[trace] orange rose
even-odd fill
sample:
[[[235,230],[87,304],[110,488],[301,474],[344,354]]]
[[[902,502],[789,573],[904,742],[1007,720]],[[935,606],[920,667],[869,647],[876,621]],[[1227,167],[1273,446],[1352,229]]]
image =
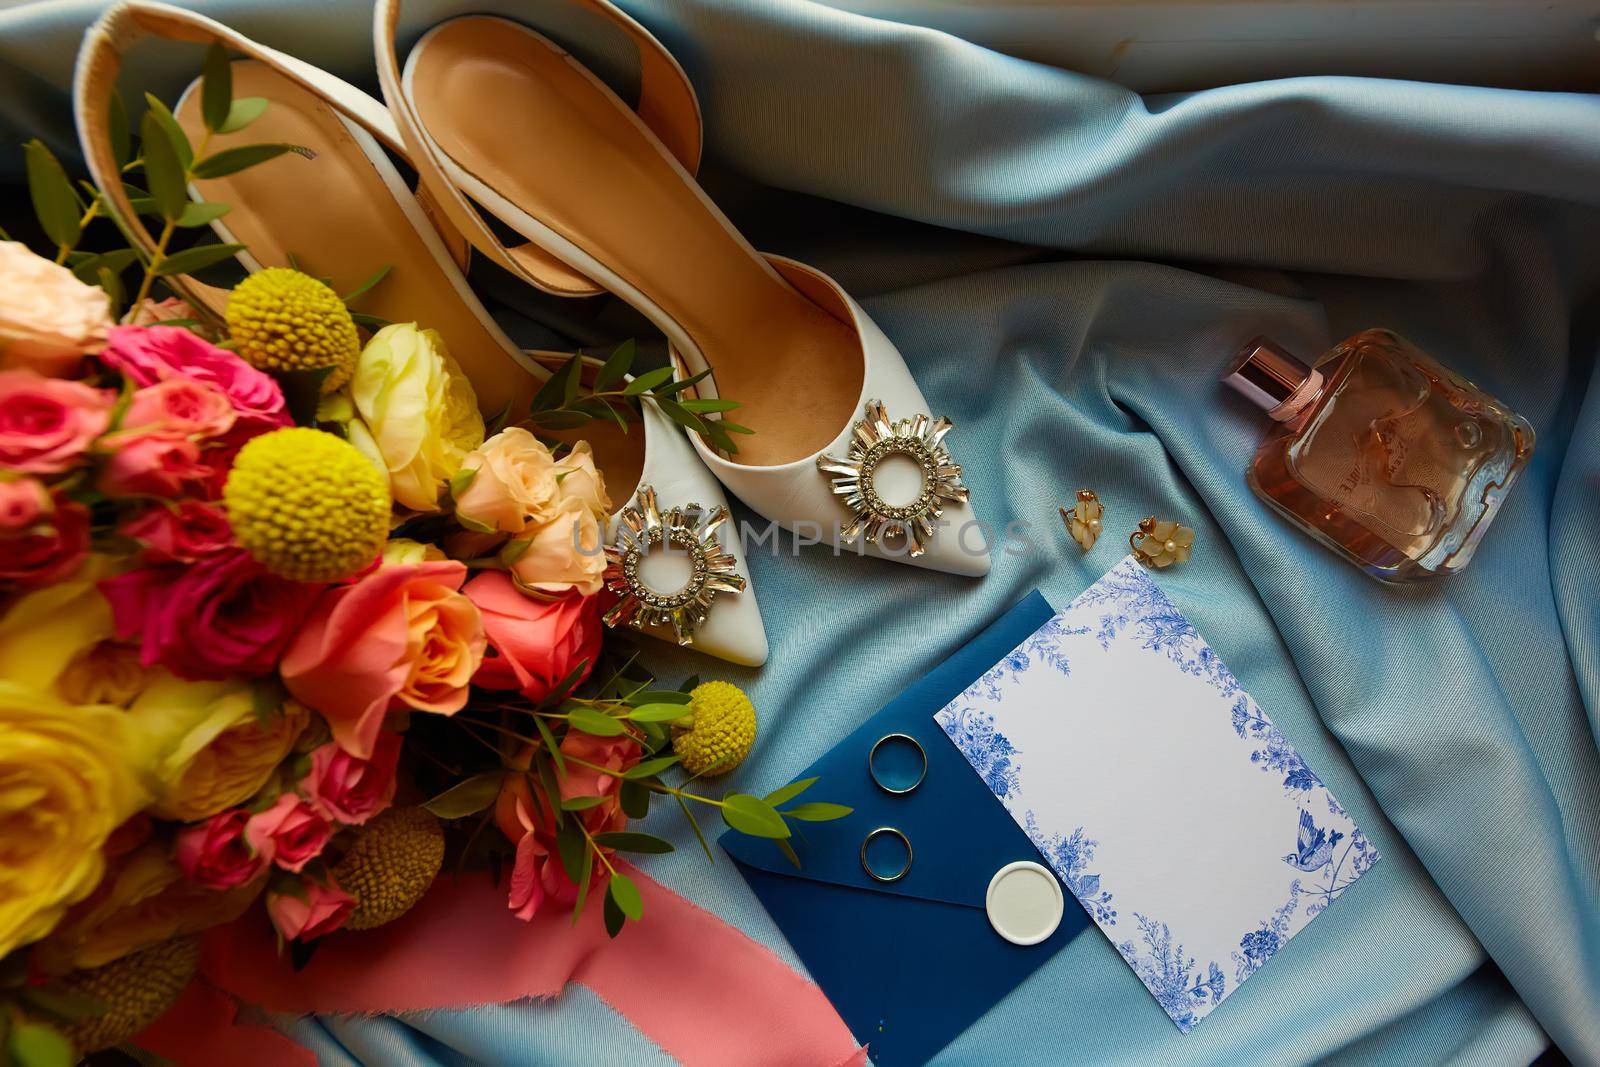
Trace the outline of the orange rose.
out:
[[[557,515],[547,524],[526,536],[513,539],[502,552],[502,558],[510,559],[509,569],[520,587],[548,594],[576,593],[588,597],[601,589],[606,565],[603,534],[593,511],[579,498],[563,497]]]
[[[412,564],[382,566],[352,584],[331,589],[323,595],[281,661],[280,672],[291,694],[326,717],[336,741],[352,755],[369,759],[386,712],[396,705],[449,716],[465,705],[470,681],[484,657],[486,639],[478,610],[460,590],[468,569],[456,561],[426,561]]]

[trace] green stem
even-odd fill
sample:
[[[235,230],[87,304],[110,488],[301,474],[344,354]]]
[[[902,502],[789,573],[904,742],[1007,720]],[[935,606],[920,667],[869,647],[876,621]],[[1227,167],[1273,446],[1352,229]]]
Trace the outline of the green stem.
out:
[[[605,852],[598,845],[583,823],[582,819],[575,819],[574,822],[583,834],[588,844],[599,858],[610,874],[614,876],[617,872],[606,856]]]
[[[97,215],[100,201],[97,197],[92,201],[79,220],[79,227],[80,231],[88,225]],[[58,265],[64,264],[72,250],[72,246],[60,245],[54,262]]]
[[[167,218],[154,252],[146,265],[138,292],[125,314],[124,323],[130,321],[136,314],[140,306],[148,297],[158,269],[165,256],[166,249],[176,229],[177,218]],[[193,153],[193,159],[203,159],[213,132],[207,129]],[[186,188],[193,176],[192,163],[185,169],[184,180]]]

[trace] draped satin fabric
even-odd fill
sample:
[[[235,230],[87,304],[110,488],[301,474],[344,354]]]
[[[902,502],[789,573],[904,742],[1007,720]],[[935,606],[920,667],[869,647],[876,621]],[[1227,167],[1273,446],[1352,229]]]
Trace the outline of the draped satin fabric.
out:
[[[933,31],[845,14],[802,0],[624,0],[684,63],[705,105],[708,186],[760,247],[796,256],[838,276],[904,352],[936,411],[956,421],[949,443],[995,536],[995,569],[981,582],[810,549],[750,554],[773,654],[759,674],[657,647],[650,662],[670,681],[698,672],[746,685],[763,715],[757,749],[732,782],[754,793],[776,787],[1031,587],[1062,604],[1115,562],[1125,533],[1150,513],[1196,528],[1195,557],[1161,582],[1382,849],[1385,860],[1192,1035],[1180,1036],[1104,938],[1081,936],[947,1049],[939,1063],[1395,1062],[1526,1063],[1553,1041],[1576,1062],[1600,1062],[1600,395],[1600,103],[1593,97],[1320,76],[1145,99],[1106,82],[1005,57]],[[1267,512],[1242,479],[1263,419],[1215,383],[1233,347],[1260,332],[1311,358],[1347,334],[1381,324],[1408,336],[1532,420],[1538,452],[1466,574],[1403,590],[1373,583]],[[329,1062],[653,1063],[669,1060],[602,1001],[575,989],[557,1001],[389,1018],[282,1021]],[[97,6],[75,1],[0,12],[0,182],[20,180],[19,140],[37,132],[66,152],[72,142],[65,94],[75,42]],[[360,5],[218,0],[197,6],[250,34],[373,87],[369,24]],[[647,823],[680,846],[645,869],[799,965],[729,864],[709,865],[670,809]],[[616,340],[641,327],[615,308],[538,299],[486,269],[474,275],[520,340],[541,344]],[[1106,503],[1106,537],[1085,557],[1061,529],[1054,510],[1086,486]],[[170,99],[199,59],[173,48],[133,68]],[[1216,835],[1202,795],[1174,806],[1173,833]],[[431,20],[429,2],[406,5],[411,36]],[[538,3],[524,17],[581,37]],[[1136,775],[1138,753],[1106,753]]]

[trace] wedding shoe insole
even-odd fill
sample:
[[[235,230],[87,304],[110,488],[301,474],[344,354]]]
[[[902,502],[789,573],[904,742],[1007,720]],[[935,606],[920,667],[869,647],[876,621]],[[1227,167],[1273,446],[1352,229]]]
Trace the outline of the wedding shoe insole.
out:
[[[261,117],[240,133],[212,136],[207,151],[259,142],[284,142],[305,148],[223,178],[195,182],[202,199],[233,205],[220,223],[264,267],[289,266],[292,258],[306,273],[326,279],[339,294],[351,292],[385,265],[391,269],[381,282],[353,303],[354,309],[394,322],[416,322],[441,334],[449,351],[472,382],[483,410],[494,415],[509,403],[524,407],[541,383],[506,350],[512,344],[475,312],[439,260],[447,254],[441,241],[432,248],[417,226],[430,227],[424,215],[410,216],[397,198],[411,195],[375,140],[353,132],[326,102],[268,66],[251,60],[232,63],[235,97],[264,97],[271,102]],[[204,136],[198,92],[189,92],[180,103],[176,116],[194,144]]]
[[[739,234],[624,103],[555,45],[515,22],[473,15],[443,24],[418,44],[408,76],[415,109],[428,134],[455,163],[510,203],[562,236],[631,284],[653,306],[640,309],[674,321],[694,343],[714,372],[718,395],[742,404],[731,418],[757,432],[739,439],[738,463],[772,466],[804,458],[828,445],[858,413],[865,364],[856,332],[791,288]]]
[[[456,289],[457,280],[440,264],[443,242],[434,247],[416,228],[427,219],[409,216],[395,195],[410,196],[375,140],[363,144],[327,103],[269,67],[251,60],[233,63],[234,95],[264,97],[271,102],[262,117],[240,134],[213,136],[208,151],[258,141],[291,143],[307,150],[308,157],[293,153],[224,178],[195,183],[203,199],[233,205],[222,221],[229,232],[263,266],[289,266],[290,254],[310,274],[329,279],[336,292],[350,292],[386,264],[392,268],[378,286],[353,302],[357,310],[396,322],[415,321],[442,334],[447,347],[472,382],[484,412],[496,414],[508,403],[524,408],[541,382],[506,351],[511,342],[497,337]],[[597,420],[580,429],[552,436],[568,441],[589,440],[613,501],[621,507],[637,488],[644,461],[643,430],[626,434],[609,422]],[[193,143],[204,135],[197,93],[189,93],[180,104],[176,115]],[[544,353],[546,369],[554,370],[563,356]]]

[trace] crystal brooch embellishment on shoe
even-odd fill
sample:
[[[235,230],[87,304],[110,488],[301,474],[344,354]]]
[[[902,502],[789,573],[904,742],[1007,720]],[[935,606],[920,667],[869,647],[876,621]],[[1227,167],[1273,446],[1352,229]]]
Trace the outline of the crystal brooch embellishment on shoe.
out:
[[[695,503],[661,512],[653,486],[639,487],[633,502],[621,511],[615,540],[605,548],[607,567],[604,577],[606,586],[619,599],[602,617],[607,627],[626,625],[641,631],[654,628],[669,629],[678,645],[692,645],[694,631],[705,623],[717,594],[744,591],[747,580],[737,572],[734,556],[723,549],[717,533],[731,515],[725,505],[708,512]],[[659,592],[644,581],[639,571],[644,557],[654,549],[686,553],[690,567],[689,579],[675,592]]]
[[[954,425],[945,417],[932,418],[924,414],[891,422],[881,400],[869,400],[864,406],[864,417],[854,425],[846,458],[824,454],[817,457],[818,470],[832,478],[832,490],[854,514],[852,521],[841,529],[841,538],[850,543],[864,534],[868,542],[877,546],[896,533],[904,536],[910,557],[921,556],[935,533],[935,523],[942,515],[946,501],[967,502],[970,490],[961,482],[962,468],[953,462],[943,440]],[[879,466],[884,460],[896,454],[910,459],[920,467],[921,485],[917,498],[903,505],[890,505],[880,496],[874,481]]]

